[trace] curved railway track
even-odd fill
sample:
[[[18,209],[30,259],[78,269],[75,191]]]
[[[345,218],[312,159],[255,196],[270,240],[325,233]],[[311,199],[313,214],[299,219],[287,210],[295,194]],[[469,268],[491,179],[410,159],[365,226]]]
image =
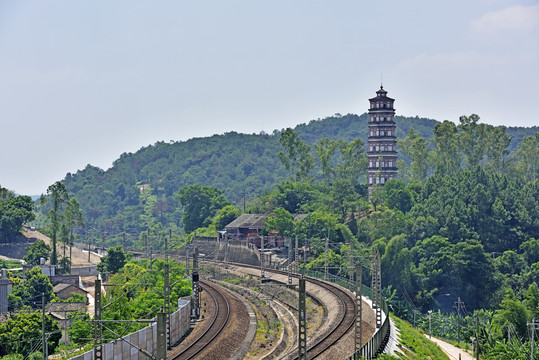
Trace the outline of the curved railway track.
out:
[[[203,281],[199,281],[202,287],[212,300],[215,307],[215,311],[206,330],[202,333],[191,343],[179,353],[170,359],[175,360],[183,360],[192,359],[201,354],[211,342],[219,336],[228,323],[231,315],[231,307],[226,296],[223,295],[221,290],[209,282]]]
[[[353,328],[355,319],[355,306],[354,299],[348,293],[341,289],[328,283],[312,278],[307,278],[308,281],[329,291],[335,295],[339,300],[339,307],[338,318],[334,327],[322,337],[318,339],[313,343],[307,343],[307,350],[309,358],[312,359],[316,358],[336,344],[345,334]],[[292,358],[294,359],[298,359],[298,354]]]
[[[339,302],[335,305],[339,307],[338,316],[335,320],[336,325],[332,327],[330,331],[315,340],[315,342],[308,342],[307,352],[310,359],[316,358],[331,348],[335,344],[349,331],[354,328],[355,316],[355,303],[353,295],[337,286],[311,277],[305,277],[307,281],[323,288],[335,295]],[[266,272],[270,272],[282,275],[288,275],[288,272],[271,269],[265,269]],[[234,263],[229,265],[258,269],[258,267],[249,265]],[[298,359],[297,351],[295,354],[289,353],[286,357],[290,359]],[[301,276],[297,274],[291,275],[297,279]]]

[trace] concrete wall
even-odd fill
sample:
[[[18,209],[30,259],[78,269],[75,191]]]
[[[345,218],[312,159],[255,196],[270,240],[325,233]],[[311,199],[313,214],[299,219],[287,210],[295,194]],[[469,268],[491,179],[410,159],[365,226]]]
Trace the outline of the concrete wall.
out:
[[[98,275],[97,266],[95,265],[91,265],[93,266],[79,267],[72,267],[71,269],[71,273],[72,275],[85,276],[94,276]]]
[[[142,360],[146,360],[149,358],[137,349],[137,346],[141,348],[155,356],[157,348],[157,324],[153,323],[148,326],[136,332],[129,334],[124,337],[125,340],[120,339],[103,345],[103,359],[108,360],[119,360],[123,359]],[[180,308],[170,316],[171,332],[171,344],[177,342],[188,330],[190,326],[190,314],[191,310],[189,301],[179,301]],[[93,360],[93,350],[69,359],[72,360]]]

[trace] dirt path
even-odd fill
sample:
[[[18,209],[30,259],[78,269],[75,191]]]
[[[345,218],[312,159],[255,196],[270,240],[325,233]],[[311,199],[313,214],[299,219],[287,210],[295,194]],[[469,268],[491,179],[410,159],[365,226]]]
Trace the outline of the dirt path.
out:
[[[90,262],[88,262],[88,252],[72,247],[72,267],[80,267],[94,265],[100,263],[100,258],[97,254],[93,253],[90,254]],[[23,235],[29,239],[34,238],[39,240],[43,240],[46,244],[51,245],[51,239],[45,235],[35,230],[24,229]],[[57,251],[59,255],[63,256],[63,246],[61,243],[57,243]],[[69,248],[66,248],[66,256],[69,256]]]
[[[473,356],[466,350],[458,348],[444,341],[434,337],[428,339],[435,343],[448,355],[451,360],[474,360]],[[429,338],[427,333],[425,336]]]

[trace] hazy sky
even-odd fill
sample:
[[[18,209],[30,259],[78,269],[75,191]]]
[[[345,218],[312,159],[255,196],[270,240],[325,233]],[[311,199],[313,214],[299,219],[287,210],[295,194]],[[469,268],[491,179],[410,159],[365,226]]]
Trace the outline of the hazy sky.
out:
[[[90,164],[106,169],[124,152],[132,152],[157,141],[175,141],[233,131],[251,133],[270,132],[338,113],[364,113],[379,86],[382,73],[384,87],[396,101],[397,114],[456,121],[460,115],[478,113],[483,121],[494,125],[523,126],[539,125],[538,106],[539,84],[539,1],[510,0],[308,1],[283,0],[261,1],[48,1],[0,1],[0,185],[23,194],[39,194],[46,191],[47,186]]]

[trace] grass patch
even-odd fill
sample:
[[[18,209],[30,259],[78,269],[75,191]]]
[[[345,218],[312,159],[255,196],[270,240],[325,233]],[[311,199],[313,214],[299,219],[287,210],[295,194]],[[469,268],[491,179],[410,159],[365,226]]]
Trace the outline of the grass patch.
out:
[[[449,360],[448,356],[435,344],[426,338],[423,332],[419,329],[413,328],[411,324],[392,315],[391,316],[396,326],[400,332],[400,342],[403,346],[402,351],[406,357],[399,357],[397,358],[408,359],[429,360],[427,359],[436,360]],[[385,357],[385,359],[396,359],[396,357]]]

